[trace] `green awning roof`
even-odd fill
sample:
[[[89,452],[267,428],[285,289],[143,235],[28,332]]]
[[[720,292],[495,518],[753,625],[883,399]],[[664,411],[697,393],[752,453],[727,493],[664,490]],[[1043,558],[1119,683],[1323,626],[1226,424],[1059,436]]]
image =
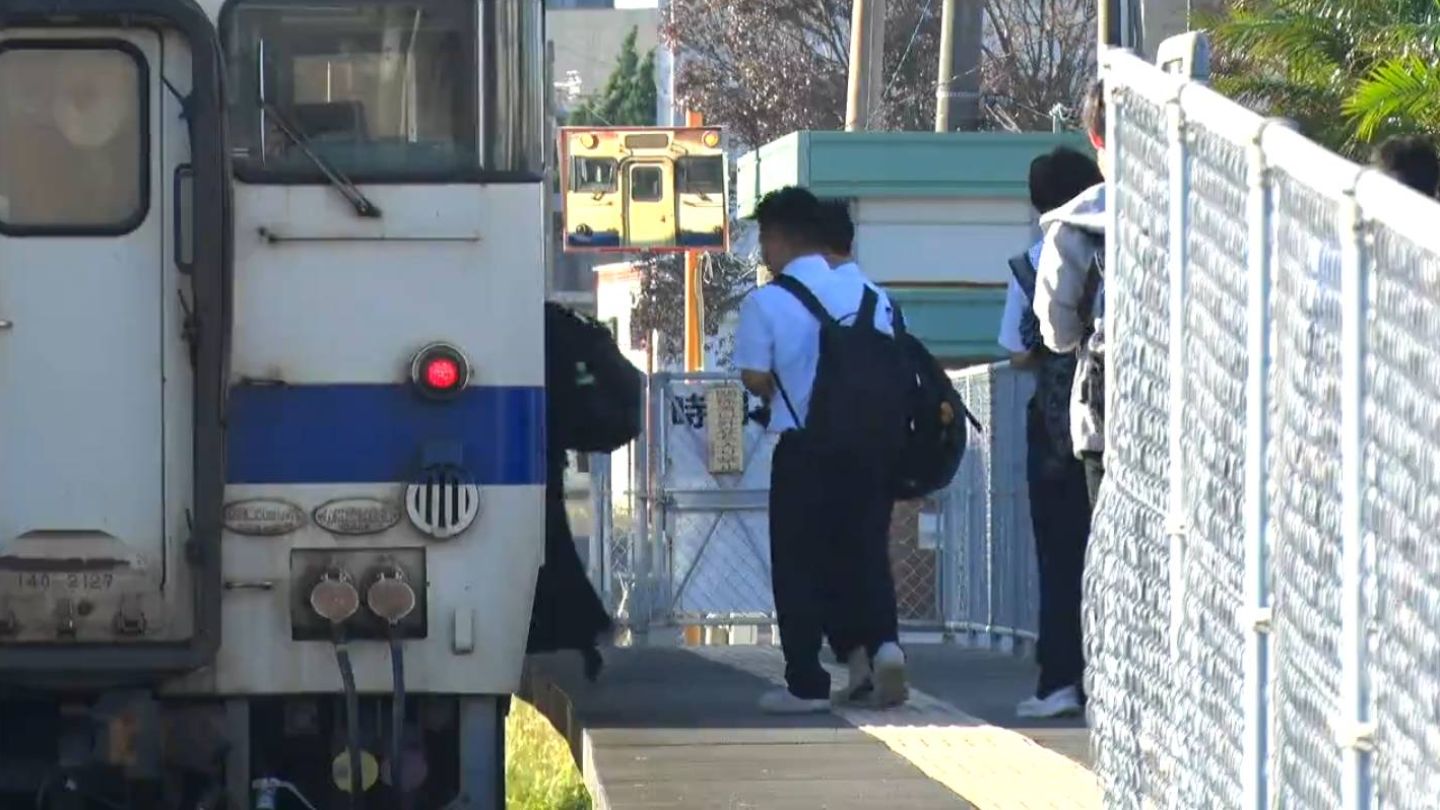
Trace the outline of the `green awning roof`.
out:
[[[788,185],[803,185],[821,196],[849,198],[891,197],[926,198],[1026,198],[1029,163],[1036,156],[1061,144],[1088,151],[1090,146],[1077,133],[962,133],[801,131],[787,136],[739,158],[737,190],[740,215],[748,215],[761,195]]]

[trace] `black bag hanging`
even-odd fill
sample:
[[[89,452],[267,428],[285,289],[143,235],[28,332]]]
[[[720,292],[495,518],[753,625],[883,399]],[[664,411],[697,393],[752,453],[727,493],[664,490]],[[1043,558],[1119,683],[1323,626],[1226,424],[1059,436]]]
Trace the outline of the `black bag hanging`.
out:
[[[1079,402],[1090,409],[1094,421],[1097,426],[1103,426],[1105,414],[1105,363],[1103,333],[1097,335],[1095,324],[1104,317],[1104,264],[1105,246],[1103,237],[1095,236],[1092,240],[1094,251],[1087,273],[1079,311],[1081,318],[1086,325],[1086,337],[1077,351],[1077,376],[1079,380],[1080,391]]]
[[[900,347],[914,382],[909,393],[910,402],[908,430],[895,475],[893,494],[897,500],[911,500],[927,496],[948,486],[956,474],[968,445],[967,422],[979,432],[982,427],[968,409],[940,363],[920,340],[907,331],[898,304],[895,308],[896,342]]]
[[[553,302],[546,302],[545,309],[547,413],[547,439],[551,446],[581,452],[611,452],[630,443],[639,435],[643,427],[644,375],[623,355],[610,331],[600,323]]]

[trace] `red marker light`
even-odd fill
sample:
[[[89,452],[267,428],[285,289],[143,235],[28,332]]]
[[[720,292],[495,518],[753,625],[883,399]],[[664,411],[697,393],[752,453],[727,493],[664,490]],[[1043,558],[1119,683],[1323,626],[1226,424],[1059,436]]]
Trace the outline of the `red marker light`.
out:
[[[445,343],[433,343],[420,350],[413,358],[410,371],[411,380],[421,395],[433,399],[449,399],[461,393],[469,383],[471,368],[464,356],[456,347]]]
[[[445,357],[430,359],[425,369],[425,378],[427,386],[439,390],[448,390],[454,387],[459,381],[461,374],[458,364],[452,359]]]

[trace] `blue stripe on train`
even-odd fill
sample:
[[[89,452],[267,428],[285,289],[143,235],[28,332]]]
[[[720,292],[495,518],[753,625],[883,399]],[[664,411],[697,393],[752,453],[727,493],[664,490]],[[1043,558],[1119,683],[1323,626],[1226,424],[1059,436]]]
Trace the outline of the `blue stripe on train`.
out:
[[[481,486],[544,484],[546,474],[543,441],[545,405],[542,387],[473,387],[452,401],[434,402],[420,398],[410,387],[399,385],[331,385],[265,386],[243,385],[231,389],[228,424],[228,482],[233,484],[378,483],[411,480],[424,453],[461,449],[464,466]]]

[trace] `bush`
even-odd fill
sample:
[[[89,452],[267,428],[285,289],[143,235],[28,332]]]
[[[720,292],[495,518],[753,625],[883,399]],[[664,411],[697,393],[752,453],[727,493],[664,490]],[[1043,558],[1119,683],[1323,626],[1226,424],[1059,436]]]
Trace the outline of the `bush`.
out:
[[[589,810],[591,802],[567,743],[544,716],[527,703],[515,698],[507,722],[506,749],[507,810]]]

